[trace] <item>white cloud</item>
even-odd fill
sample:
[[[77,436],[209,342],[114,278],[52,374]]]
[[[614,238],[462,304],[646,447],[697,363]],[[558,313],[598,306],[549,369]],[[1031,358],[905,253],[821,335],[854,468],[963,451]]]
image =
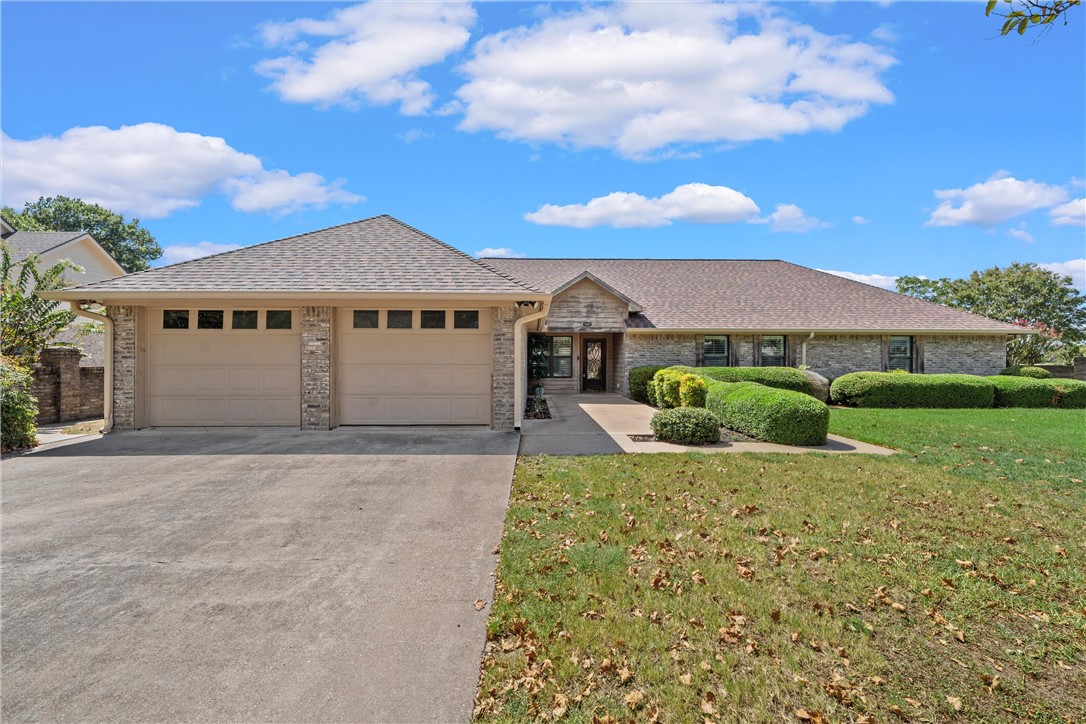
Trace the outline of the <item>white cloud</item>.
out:
[[[838,131],[849,121],[865,114],[871,105],[894,101],[880,76],[895,60],[874,46],[824,34],[786,18],[764,5],[692,3],[632,3],[623,5],[581,7],[570,12],[561,11],[535,25],[509,29],[486,36],[474,46],[472,58],[461,67],[470,80],[457,91],[465,115],[460,128],[469,131],[492,130],[505,139],[611,148],[628,157],[641,157],[676,144],[742,142],[819,131]]]
[[[525,258],[526,254],[519,252],[507,247],[500,247],[496,248],[486,247],[475,252],[474,256],[478,258]]]
[[[1070,260],[1063,262],[1056,262],[1043,264],[1039,264],[1040,267],[1056,273],[1062,276],[1067,276],[1071,277],[1073,285],[1077,289],[1086,293],[1086,258],[1079,258]]]
[[[435,137],[432,132],[416,128],[412,128],[397,135],[397,138],[406,144],[410,144],[423,139],[429,139]]]
[[[879,274],[863,274],[846,271],[821,269],[819,271],[892,291],[896,291],[896,286],[897,276],[890,276]]]
[[[899,38],[890,25],[886,24],[882,24],[874,29],[870,34],[872,38],[878,41],[886,43],[893,43]]]
[[[177,244],[166,246],[163,250],[162,260],[164,264],[172,264],[206,256],[234,250],[240,248],[239,244],[223,244],[206,241],[202,241],[192,245]]]
[[[793,204],[778,204],[772,214],[765,218],[754,220],[754,223],[768,223],[772,232],[782,232],[805,233],[816,228],[829,226],[829,224],[806,214],[801,208]]]
[[[860,225],[866,225],[870,223],[869,219],[859,215],[857,215],[852,217],[851,221],[855,224]]]
[[[524,216],[526,220],[542,225],[584,228],[607,226],[618,228],[664,226],[676,221],[706,224],[731,223],[748,220],[759,213],[758,207],[752,199],[729,187],[691,183],[676,187],[672,192],[659,197],[649,198],[637,193],[618,192],[592,199],[586,203],[560,206],[547,204]]]
[[[1052,224],[1056,226],[1086,226],[1086,198],[1079,198],[1055,207],[1048,212],[1052,218]]]
[[[286,102],[310,103],[325,107],[336,104],[357,105],[361,100],[380,105],[399,102],[401,112],[407,115],[423,114],[431,107],[435,97],[430,85],[416,76],[418,69],[437,63],[466,44],[476,17],[475,11],[469,4],[460,2],[406,3],[372,2],[332,11],[324,20],[308,18],[264,25],[261,29],[265,43],[273,47],[286,47],[288,54],[260,61],[254,70],[272,80],[271,88]],[[322,40],[315,48],[300,39],[304,37]]]
[[[1041,183],[1031,180],[1019,180],[1000,171],[984,182],[962,189],[935,190],[934,194],[940,203],[925,225],[945,227],[972,224],[990,228],[1014,217],[1034,210],[1053,206],[1062,202],[1067,198],[1067,191],[1059,186]]]
[[[1035,242],[1034,236],[1026,229],[1025,224],[1019,224],[1018,228],[1012,228],[1007,230],[1007,234],[1012,237],[1031,244]]]
[[[230,197],[234,208],[243,211],[289,212],[336,203],[352,204],[364,199],[341,188],[342,180],[329,184],[318,174],[304,173],[293,176],[283,170],[266,170],[258,157],[234,149],[222,138],[178,131],[166,124],[145,123],[112,129],[102,126],[72,128],[57,137],[49,136],[23,141],[2,134],[3,202],[18,207],[41,196],[63,195],[77,197],[117,212],[159,219],[177,211],[198,206],[204,197],[221,193]],[[299,195],[288,198],[287,189]]]

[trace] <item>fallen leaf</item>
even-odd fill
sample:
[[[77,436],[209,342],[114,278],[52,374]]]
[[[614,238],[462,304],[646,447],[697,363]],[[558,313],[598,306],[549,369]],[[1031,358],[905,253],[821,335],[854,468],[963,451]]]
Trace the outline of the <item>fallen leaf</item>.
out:
[[[563,693],[557,693],[554,698],[554,705],[551,713],[554,719],[561,719],[565,714],[568,708],[568,699]]]
[[[482,599],[477,599],[474,603],[475,610],[480,611],[487,606],[487,602]]]
[[[641,690],[636,690],[631,692],[624,697],[624,701],[630,708],[635,710],[639,708],[645,699],[645,695]]]
[[[701,712],[707,715],[711,716],[717,714],[717,709],[713,703],[707,698],[702,700],[700,706]],[[711,692],[706,693],[711,695]]]
[[[688,673],[679,676],[680,682],[685,685],[692,685],[692,675]]]
[[[946,696],[946,700],[949,705],[953,708],[955,712],[960,712],[962,707],[962,700],[958,697]]]
[[[633,674],[625,664],[619,671],[620,682],[625,683],[633,678]]]

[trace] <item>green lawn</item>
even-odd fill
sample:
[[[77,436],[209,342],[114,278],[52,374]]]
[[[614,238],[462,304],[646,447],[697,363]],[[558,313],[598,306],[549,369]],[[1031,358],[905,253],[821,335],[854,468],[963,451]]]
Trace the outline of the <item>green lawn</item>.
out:
[[[1086,487],[1082,480],[1082,416],[1066,411],[833,411],[833,431],[909,451],[894,457],[807,455],[662,455],[520,458],[508,513],[476,713],[480,721],[704,721],[933,721],[1086,720]]]

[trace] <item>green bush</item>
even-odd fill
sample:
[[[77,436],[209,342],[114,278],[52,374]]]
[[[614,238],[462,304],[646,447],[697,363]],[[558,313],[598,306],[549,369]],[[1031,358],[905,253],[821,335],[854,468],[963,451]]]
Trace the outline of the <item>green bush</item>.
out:
[[[683,371],[696,374],[706,378],[726,382],[754,382],[772,388],[793,390],[807,394],[812,394],[813,388],[806,375],[800,370],[786,367],[703,367],[699,368],[683,367],[672,367]]]
[[[686,407],[701,408],[705,407],[706,387],[705,381],[699,376],[694,374],[685,374],[680,377],[680,382],[679,395],[681,406]]]
[[[1005,368],[1000,374],[1002,376],[1010,376],[1025,377],[1037,379],[1047,379],[1051,378],[1051,374],[1049,370],[1035,366],[1027,366],[1018,365]]]
[[[678,368],[666,368],[658,371],[653,378],[657,406],[663,409],[681,407],[681,401],[679,396],[680,388],[680,379],[684,372]]]
[[[687,445],[700,445],[718,442],[720,438],[720,421],[705,408],[683,407],[682,408],[661,410],[655,413],[651,421],[651,428],[656,438],[661,441]]]
[[[797,391],[777,389],[750,382],[728,383],[713,381],[708,384],[706,409],[715,414],[724,426],[759,440],[781,444],[811,446],[825,444],[829,423],[829,409],[824,403],[806,394]]]
[[[31,377],[29,371],[11,360],[4,358],[0,363],[0,447],[5,451],[28,448],[36,445],[36,419],[38,412],[37,401],[30,393]]]
[[[1019,377],[1002,375],[987,378],[995,385],[995,407],[1047,407],[1086,408],[1086,382],[1064,379],[1031,379],[1027,377]]]
[[[656,408],[660,406],[658,399],[657,400],[655,381],[651,378],[646,386],[646,396],[649,404]]]
[[[837,404],[859,407],[878,408],[989,408],[994,406],[995,388],[992,382],[982,377],[962,374],[913,374],[903,375],[879,372],[858,372],[844,375],[834,380],[830,389],[831,401]]]
[[[631,398],[639,402],[646,403],[653,403],[649,396],[649,389],[652,379],[656,372],[664,368],[656,365],[647,365],[635,367],[631,369],[628,376],[629,384],[629,390]]]

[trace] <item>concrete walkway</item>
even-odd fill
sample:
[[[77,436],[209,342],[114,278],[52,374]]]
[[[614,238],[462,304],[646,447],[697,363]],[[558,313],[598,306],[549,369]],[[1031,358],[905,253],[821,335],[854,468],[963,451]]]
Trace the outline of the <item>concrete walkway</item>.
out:
[[[824,446],[801,447],[759,442],[726,442],[705,446],[687,446],[658,442],[634,442],[629,435],[652,435],[650,421],[656,409],[612,393],[585,393],[562,395],[550,395],[546,397],[552,416],[551,420],[523,420],[520,455],[550,454],[576,455],[630,453],[683,452],[691,451],[721,453],[802,453],[811,452],[891,455],[895,450],[830,434]]]

